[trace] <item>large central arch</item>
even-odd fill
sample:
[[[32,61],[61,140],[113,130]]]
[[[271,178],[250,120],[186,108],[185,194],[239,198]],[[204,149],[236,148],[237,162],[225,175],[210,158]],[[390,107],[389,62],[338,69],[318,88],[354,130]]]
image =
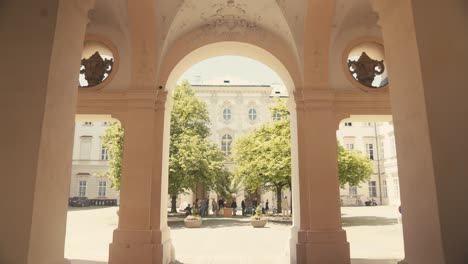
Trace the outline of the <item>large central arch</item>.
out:
[[[161,70],[160,79],[169,95],[166,100],[165,114],[164,119],[164,133],[162,173],[162,190],[168,190],[168,178],[170,126],[170,122],[172,107],[172,91],[176,87],[176,83],[180,76],[195,64],[207,59],[219,56],[232,55],[241,56],[253,59],[264,64],[269,67],[278,74],[285,84],[289,94],[288,107],[291,114],[290,118],[291,124],[291,147],[292,169],[291,175],[292,187],[292,200],[294,213],[293,218],[293,226],[291,227],[290,250],[290,256],[294,264],[296,260],[297,231],[300,225],[299,187],[297,131],[297,122],[294,95],[297,85],[300,81],[299,77],[300,75],[297,65],[292,54],[285,54],[283,49],[273,50],[275,54],[263,48],[250,43],[235,41],[220,41],[207,44],[197,48],[189,45],[173,46],[165,60]],[[162,204],[167,204],[167,191],[161,193]],[[161,219],[162,224],[166,219]],[[286,60],[284,63],[282,59]]]

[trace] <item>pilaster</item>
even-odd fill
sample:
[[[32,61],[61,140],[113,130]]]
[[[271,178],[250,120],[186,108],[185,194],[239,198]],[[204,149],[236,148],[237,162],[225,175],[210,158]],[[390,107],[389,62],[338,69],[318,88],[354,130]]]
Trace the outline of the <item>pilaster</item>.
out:
[[[167,189],[162,184],[163,172],[162,159],[163,153],[164,117],[165,111],[164,106],[166,97],[166,93],[159,91],[154,91],[152,96],[148,98],[145,93],[135,92],[129,92],[127,113],[124,129],[124,148],[121,187],[121,203],[119,213],[119,226],[114,232],[113,240],[110,246],[109,264],[135,263],[148,264],[166,264],[173,260],[174,256],[170,240],[169,230],[165,221],[160,221],[166,217],[162,209],[162,204],[166,198]]]
[[[10,1],[1,2],[0,29],[4,40],[0,44],[1,49],[5,51],[2,58],[2,95],[0,99],[1,119],[9,127],[0,131],[1,139],[0,164],[3,184],[8,187],[3,190],[0,196],[0,209],[2,213],[0,220],[0,232],[2,236],[0,243],[0,262],[20,264],[60,264],[68,262],[64,259],[64,250],[67,210],[67,201],[70,183],[73,141],[74,122],[76,103],[78,72],[87,20],[87,13],[94,5],[94,1]]]
[[[301,215],[297,247],[297,263],[319,264],[326,263],[346,264],[350,262],[349,244],[346,239],[346,234],[341,225],[337,156],[336,128],[337,129],[336,115],[333,109],[333,93],[325,91],[318,91],[303,93],[295,95],[296,100],[298,131],[300,199],[300,207]]]

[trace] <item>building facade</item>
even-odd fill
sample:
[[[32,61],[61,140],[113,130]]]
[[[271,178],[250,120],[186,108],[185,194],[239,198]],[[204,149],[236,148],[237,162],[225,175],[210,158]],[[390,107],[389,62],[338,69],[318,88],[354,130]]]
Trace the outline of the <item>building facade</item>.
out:
[[[110,122],[82,121],[77,121],[75,125],[75,129],[73,155],[72,168],[69,197],[87,197],[90,199],[119,199],[119,192],[111,187],[111,181],[105,176],[101,176],[108,168],[108,162],[109,156],[106,149],[102,145],[102,137],[109,126]]]
[[[396,156],[393,126],[391,122],[359,122],[348,120],[341,121],[337,135],[337,139],[344,148],[351,151],[358,151],[366,155],[372,161],[374,172],[369,181],[356,186],[351,186],[347,185],[340,189],[340,203],[344,206],[360,206],[365,205],[365,202],[374,200],[377,204],[384,205],[400,205],[399,185],[397,161]]]

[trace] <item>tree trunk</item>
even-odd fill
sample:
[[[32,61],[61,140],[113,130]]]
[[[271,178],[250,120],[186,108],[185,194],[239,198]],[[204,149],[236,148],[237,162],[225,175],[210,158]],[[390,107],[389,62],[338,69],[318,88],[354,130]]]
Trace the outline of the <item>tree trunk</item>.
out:
[[[282,188],[280,187],[276,187],[277,204],[277,213],[281,213],[282,211],[281,205],[282,197],[282,191],[281,193]]]
[[[174,195],[172,196],[171,197],[171,213],[177,213],[177,207],[176,205],[177,201],[177,197],[178,196]]]

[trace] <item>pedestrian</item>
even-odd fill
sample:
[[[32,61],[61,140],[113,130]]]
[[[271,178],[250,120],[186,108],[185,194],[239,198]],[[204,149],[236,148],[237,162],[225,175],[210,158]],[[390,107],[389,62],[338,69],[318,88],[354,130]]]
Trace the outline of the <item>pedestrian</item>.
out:
[[[192,214],[192,209],[189,203],[186,208],[183,210],[186,212],[185,215],[188,216]]]
[[[202,217],[206,216],[207,206],[207,204],[206,199],[201,199],[200,204],[200,216],[202,216]]]
[[[193,205],[193,214],[199,214],[200,212],[200,202],[198,198],[197,197]]]
[[[235,217],[237,209],[237,204],[235,200],[233,200],[232,204],[231,202],[231,207],[233,211],[233,214]]]
[[[265,210],[267,214],[269,210],[269,203],[268,198],[265,203]]]
[[[242,211],[242,216],[245,216],[246,210],[246,205],[244,200],[243,199],[241,203]]]
[[[288,216],[289,214],[289,202],[287,196],[285,196],[284,199],[283,199],[281,204],[283,217]]]
[[[223,209],[224,207],[224,202],[223,198],[220,198],[218,202],[219,209]]]
[[[212,200],[212,208],[213,214],[214,216],[218,216],[218,204],[217,204],[215,199],[213,197]]]

